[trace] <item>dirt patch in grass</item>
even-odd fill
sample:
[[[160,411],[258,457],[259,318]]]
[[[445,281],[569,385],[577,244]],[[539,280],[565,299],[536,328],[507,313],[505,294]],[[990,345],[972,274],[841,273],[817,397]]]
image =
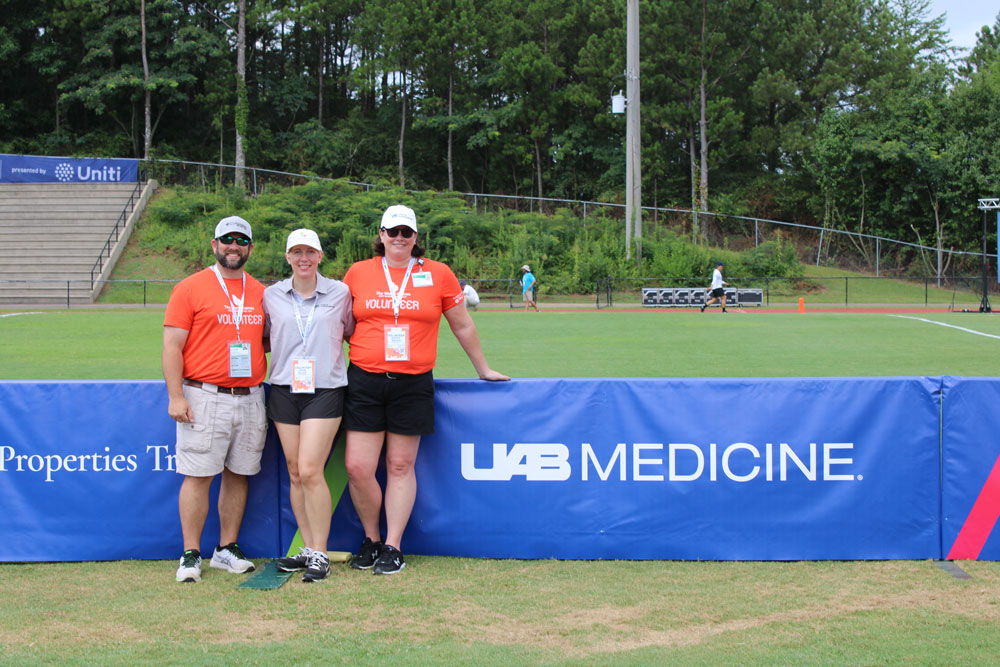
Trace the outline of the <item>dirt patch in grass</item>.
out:
[[[135,563],[108,564],[98,573],[94,565],[29,565],[0,587],[8,609],[0,619],[0,644],[9,648],[53,651],[144,644],[169,647],[178,643],[280,647],[284,643],[342,637],[374,647],[401,644],[496,647],[503,653],[523,651],[552,660],[602,658],[649,648],[711,649],[753,636],[753,643],[788,642],[834,627],[869,631],[886,626],[921,627],[921,618],[966,619],[985,628],[1000,624],[1000,570],[995,563],[963,564],[973,578],[957,581],[931,561],[897,561],[864,563],[596,563],[414,558],[413,568],[389,580],[339,569],[323,584],[307,586],[293,580],[277,591],[238,591],[230,578],[209,576],[201,585],[182,587],[163,577],[163,565]]]
[[[555,602],[547,613],[541,607],[522,619],[473,600],[459,598],[433,614],[392,609],[392,631],[401,633],[414,642],[427,642],[441,637],[442,628],[459,643],[483,642],[499,646],[522,646],[577,659],[624,652],[650,647],[686,647],[709,642],[723,634],[767,629],[778,633],[792,626],[815,627],[836,618],[873,612],[888,616],[900,610],[925,609],[941,615],[959,615],[994,623],[1000,621],[996,582],[981,582],[975,589],[941,590],[940,585],[950,585],[949,576],[924,563],[888,563],[856,564],[857,576],[847,581],[837,581],[841,568],[812,579],[812,596],[796,594],[801,582],[788,582],[788,599],[769,602],[779,610],[743,615],[730,609],[729,600],[721,599],[716,610],[697,604],[692,605],[700,610],[700,622],[682,622],[688,612],[676,610],[677,592],[663,591],[663,595],[631,605],[602,604],[566,609]],[[384,609],[371,611],[371,618],[353,629],[371,633],[385,628]],[[352,623],[337,623],[340,632],[348,630]],[[796,564],[775,564],[777,568],[796,569]],[[920,578],[914,579],[914,567],[922,571]],[[736,581],[735,588],[746,592]]]

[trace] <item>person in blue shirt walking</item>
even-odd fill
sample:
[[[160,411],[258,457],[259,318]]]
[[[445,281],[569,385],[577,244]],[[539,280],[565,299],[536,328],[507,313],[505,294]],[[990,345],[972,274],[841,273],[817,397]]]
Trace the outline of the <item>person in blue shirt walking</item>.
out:
[[[539,310],[534,299],[534,293],[537,282],[528,265],[523,265],[521,269],[523,273],[521,278],[522,294],[525,305],[526,313],[530,305],[537,313]]]

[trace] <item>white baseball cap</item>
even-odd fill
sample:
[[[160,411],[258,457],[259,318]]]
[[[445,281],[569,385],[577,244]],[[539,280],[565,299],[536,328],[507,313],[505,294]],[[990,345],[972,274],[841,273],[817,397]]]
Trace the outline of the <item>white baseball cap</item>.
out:
[[[530,269],[528,265],[523,265],[521,268],[522,271],[526,271],[530,272]]]
[[[238,216],[231,216],[222,219],[216,226],[214,234],[214,238],[219,238],[230,233],[239,233],[244,235],[252,241],[253,240],[251,226],[246,220]]]
[[[381,220],[381,227],[387,229],[391,229],[395,227],[404,226],[418,232],[415,214],[411,208],[401,205],[393,205],[386,209]]]
[[[298,245],[304,245],[315,249],[322,252],[322,247],[318,236],[316,232],[312,230],[301,228],[290,232],[287,238],[286,247],[286,253],[294,247]]]

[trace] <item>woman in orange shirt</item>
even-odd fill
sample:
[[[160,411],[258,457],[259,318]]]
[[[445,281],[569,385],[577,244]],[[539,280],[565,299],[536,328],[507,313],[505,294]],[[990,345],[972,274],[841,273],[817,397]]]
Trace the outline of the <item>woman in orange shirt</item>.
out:
[[[350,361],[344,419],[346,438],[345,460],[351,497],[367,536],[350,564],[353,569],[372,569],[375,574],[395,574],[406,565],[399,546],[415,500],[416,486],[414,467],[421,435],[434,433],[434,388],[432,370],[435,364],[440,317],[444,317],[481,378],[492,382],[510,379],[488,367],[474,323],[465,307],[463,291],[449,266],[423,257],[425,250],[419,245],[415,214],[410,208],[397,205],[389,207],[383,214],[378,236],[373,245],[376,257],[353,264],[343,279],[351,291],[356,328],[350,339]],[[384,496],[375,474],[384,444],[387,476]],[[384,503],[387,525],[385,541],[380,535],[379,518]]]

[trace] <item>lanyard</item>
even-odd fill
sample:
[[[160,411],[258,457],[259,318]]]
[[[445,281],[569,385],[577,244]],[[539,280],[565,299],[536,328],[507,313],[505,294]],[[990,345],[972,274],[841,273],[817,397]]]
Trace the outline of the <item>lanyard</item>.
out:
[[[382,264],[390,293],[393,307],[394,317],[397,324],[403,294],[415,262],[414,258],[410,258],[402,283],[397,290],[391,278],[388,265],[384,255],[382,258]]]
[[[304,300],[293,287],[292,291],[294,312],[299,332],[303,342],[303,354],[306,350],[306,344],[308,335],[311,328],[316,307],[319,299],[314,289],[313,302],[307,318],[304,323],[299,307],[300,302],[304,303]]]
[[[233,320],[236,328],[237,336],[237,340],[241,340],[240,333],[240,326],[242,319],[246,294],[245,284],[246,282],[246,273],[242,272],[242,295],[239,304],[238,312],[232,304],[232,299],[227,288],[225,281],[221,275],[217,265],[213,265],[212,268],[225,295],[227,300],[227,304],[233,315]]]

